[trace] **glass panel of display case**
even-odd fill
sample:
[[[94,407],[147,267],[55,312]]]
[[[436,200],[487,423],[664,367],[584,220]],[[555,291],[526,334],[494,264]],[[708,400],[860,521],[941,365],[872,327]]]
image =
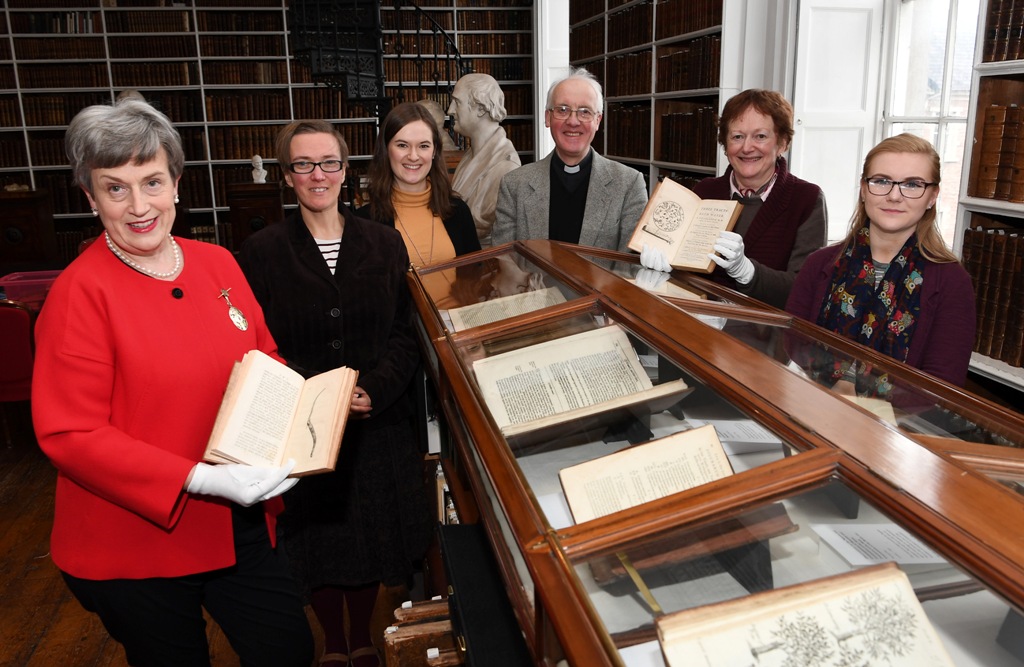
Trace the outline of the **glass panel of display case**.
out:
[[[420,282],[442,319],[445,327],[451,331],[459,331],[518,316],[577,298],[579,293],[517,253],[510,252],[502,254],[485,256],[470,263],[464,263],[454,267],[434,267],[417,269]]]
[[[645,268],[635,261],[617,261],[595,254],[588,254],[586,247],[580,247],[576,252],[593,263],[654,294],[677,299],[700,300],[722,303],[735,303],[730,296],[730,291],[717,285],[698,275],[681,271],[666,273]]]
[[[888,370],[897,363],[886,359],[878,364],[868,360],[854,343],[842,341],[807,324],[782,317],[772,318],[721,308],[707,309],[686,300],[671,299],[675,305],[709,325],[749,345],[798,374],[847,398],[884,420],[941,448],[941,438],[954,439],[966,442],[1024,448],[1024,430],[1001,421],[989,420],[965,408],[949,396],[944,396],[916,382],[905,381]]]
[[[999,666],[1020,665],[1019,659],[996,639],[1005,620],[1017,621],[1009,606],[915,537],[842,482],[834,479],[829,484],[698,527],[679,528],[655,538],[570,558],[578,582],[626,665],[664,665],[656,627],[656,620],[686,610],[734,600],[737,615],[787,609],[771,595],[756,594],[786,588],[792,601],[784,618],[755,629],[739,622],[729,657],[718,652],[713,659],[688,663],[709,666],[748,664],[781,665],[794,664],[941,664]],[[893,579],[907,582],[918,600],[909,600],[905,611],[893,609],[885,598],[870,605],[864,599],[843,599],[840,610],[838,587],[849,573],[891,562],[899,568]],[[953,662],[889,662],[899,649],[926,654],[929,632],[930,625]],[[832,660],[810,663],[800,659],[795,637],[784,631],[788,623],[805,623],[801,641],[820,640],[821,656],[832,650]],[[832,616],[823,621],[810,615],[812,593],[833,600]],[[853,662],[841,662],[842,652],[861,649],[870,644],[882,653]],[[925,615],[914,623],[909,616],[919,601]],[[889,615],[882,625],[873,624],[874,613],[884,609]],[[892,633],[885,633],[884,623],[893,623]],[[848,609],[859,604],[860,616]],[[1004,637],[1004,645],[1017,640]]]
[[[455,343],[497,427],[514,456],[521,473],[551,527],[561,529],[679,492],[754,467],[778,460],[797,450],[664,355],[596,305],[588,311],[518,330]]]

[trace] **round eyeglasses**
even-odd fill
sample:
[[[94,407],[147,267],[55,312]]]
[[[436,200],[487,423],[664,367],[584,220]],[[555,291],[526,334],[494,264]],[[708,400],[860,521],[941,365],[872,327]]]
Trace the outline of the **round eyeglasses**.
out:
[[[320,167],[323,172],[330,173],[341,171],[345,164],[340,160],[336,160],[332,159],[319,162],[303,161],[292,162],[288,166],[293,173],[302,174],[312,173],[316,167]]]
[[[595,119],[597,112],[585,107],[574,109],[566,105],[559,105],[548,109],[557,120],[567,120],[574,112],[579,122],[586,123]]]
[[[922,197],[929,186],[934,186],[939,184],[915,179],[903,181],[895,181],[887,178],[876,177],[864,179],[868,190],[872,194],[878,196],[886,196],[891,192],[894,186],[898,186],[901,193],[905,198],[912,199],[917,199]]]

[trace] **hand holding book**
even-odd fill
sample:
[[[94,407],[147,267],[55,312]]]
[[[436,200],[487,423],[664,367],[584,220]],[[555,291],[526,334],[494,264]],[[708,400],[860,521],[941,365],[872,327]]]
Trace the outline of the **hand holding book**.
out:
[[[271,468],[231,463],[212,465],[200,462],[194,468],[186,484],[186,492],[195,494],[221,497],[245,507],[267,500],[282,494],[294,486],[299,479],[287,477],[296,466],[295,459],[290,459],[283,467]]]
[[[739,283],[744,285],[750,283],[754,278],[755,268],[751,260],[745,256],[744,241],[740,235],[732,231],[722,230],[714,246],[715,253],[709,253],[709,258],[725,270],[727,274]]]

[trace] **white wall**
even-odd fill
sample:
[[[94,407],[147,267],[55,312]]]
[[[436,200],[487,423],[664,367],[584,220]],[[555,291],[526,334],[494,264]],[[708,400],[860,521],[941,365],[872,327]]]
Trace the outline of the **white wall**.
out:
[[[552,83],[566,74],[569,66],[569,0],[538,0],[535,7],[534,18],[534,88],[536,121],[534,125],[535,139],[535,161],[543,158],[555,148],[549,130],[545,127],[543,110],[546,103],[546,93]]]

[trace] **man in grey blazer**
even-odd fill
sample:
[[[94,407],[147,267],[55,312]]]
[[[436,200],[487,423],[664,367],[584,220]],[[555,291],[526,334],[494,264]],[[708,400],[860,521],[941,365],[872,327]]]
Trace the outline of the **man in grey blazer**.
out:
[[[580,68],[553,84],[548,93],[544,119],[557,147],[544,159],[509,172],[501,179],[491,242],[495,246],[514,240],[546,238],[614,250],[627,251],[626,245],[647,202],[647,188],[641,172],[601,156],[590,146],[602,119],[603,96],[600,84],[587,70]]]

